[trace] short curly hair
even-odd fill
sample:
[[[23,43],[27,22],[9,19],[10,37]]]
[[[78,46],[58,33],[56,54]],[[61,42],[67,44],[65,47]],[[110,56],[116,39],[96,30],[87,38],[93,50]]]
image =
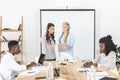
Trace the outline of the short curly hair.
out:
[[[8,42],[8,47],[10,51],[14,46],[18,45],[18,41],[14,40],[12,40]]]

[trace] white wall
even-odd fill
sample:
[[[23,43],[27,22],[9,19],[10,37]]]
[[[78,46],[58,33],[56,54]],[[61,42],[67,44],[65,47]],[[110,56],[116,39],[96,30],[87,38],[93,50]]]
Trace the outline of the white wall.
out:
[[[40,41],[39,36],[40,26],[39,21],[40,23],[39,17],[40,17],[39,13],[39,9],[48,8],[48,9],[59,8],[63,8],[64,10],[65,6],[68,6],[70,8],[88,9],[92,8],[95,9],[96,9],[96,44],[98,47],[98,42],[99,38],[100,38],[107,35],[107,34],[111,34],[115,43],[120,45],[120,38],[119,34],[120,18],[120,1],[118,0],[0,0],[0,15],[3,16],[19,16],[23,15],[24,17],[24,52],[25,56],[26,56],[24,60],[28,62],[34,60],[34,57],[39,55],[40,51],[40,47],[39,42]]]

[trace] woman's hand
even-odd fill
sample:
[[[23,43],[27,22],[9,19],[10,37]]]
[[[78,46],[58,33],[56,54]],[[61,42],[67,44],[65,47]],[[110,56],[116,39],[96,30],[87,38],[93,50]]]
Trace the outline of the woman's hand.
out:
[[[86,62],[84,65],[84,67],[91,67],[91,65],[96,66],[94,67],[98,67],[98,64],[96,63],[90,62]]]
[[[86,62],[84,65],[84,67],[89,67],[94,64],[93,63],[93,62]]]
[[[70,49],[68,48],[71,48],[71,46],[65,45],[63,47],[64,50]]]
[[[98,67],[98,64],[96,63],[92,64],[96,67]]]

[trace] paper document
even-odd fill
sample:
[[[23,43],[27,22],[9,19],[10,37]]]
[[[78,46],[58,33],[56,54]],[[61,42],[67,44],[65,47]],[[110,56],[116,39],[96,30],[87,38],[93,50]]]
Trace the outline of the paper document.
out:
[[[90,73],[92,72],[87,72],[87,80],[92,80],[90,79],[97,80],[98,80],[109,75],[108,74],[106,71],[102,71],[100,72],[96,72],[93,74]],[[91,75],[92,75],[92,76],[91,77]]]
[[[19,75],[22,75],[31,76],[36,74],[42,70],[46,70],[48,68],[45,66],[36,66],[31,68],[33,69],[31,70],[27,70],[20,73]]]
[[[37,72],[38,74],[38,71],[28,70],[26,71],[24,71],[19,74],[20,75],[31,76],[36,74]]]
[[[80,68],[76,70],[79,72],[88,72],[92,69],[90,68]]]

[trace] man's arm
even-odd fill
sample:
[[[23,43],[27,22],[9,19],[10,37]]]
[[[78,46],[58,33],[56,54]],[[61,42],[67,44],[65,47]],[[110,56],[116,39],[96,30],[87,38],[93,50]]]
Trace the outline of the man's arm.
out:
[[[26,65],[22,65],[18,64],[15,60],[11,60],[11,63],[8,64],[9,68],[14,71],[20,71],[25,69],[29,69],[31,67],[36,65],[36,63],[34,62],[30,63],[32,64]]]

